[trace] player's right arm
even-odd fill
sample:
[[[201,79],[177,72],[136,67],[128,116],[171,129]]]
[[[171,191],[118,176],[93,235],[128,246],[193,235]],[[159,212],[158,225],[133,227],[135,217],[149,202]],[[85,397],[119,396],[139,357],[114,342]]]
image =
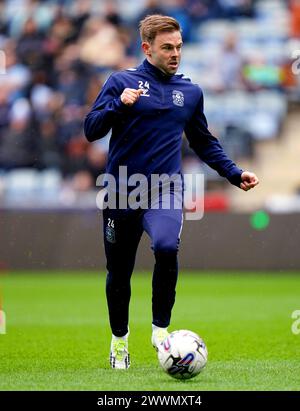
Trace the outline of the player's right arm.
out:
[[[118,82],[112,74],[104,84],[93,105],[91,111],[87,115],[84,121],[84,132],[88,141],[92,141],[105,137],[112,127],[114,122],[123,111],[125,107],[120,98],[122,90]]]
[[[111,76],[104,85],[101,91],[97,97],[90,112],[87,115],[84,122],[84,129],[85,135],[88,141],[94,141],[107,135],[110,130],[121,114],[126,112],[131,105],[135,103],[143,90],[136,90],[128,88],[123,89],[113,76]]]

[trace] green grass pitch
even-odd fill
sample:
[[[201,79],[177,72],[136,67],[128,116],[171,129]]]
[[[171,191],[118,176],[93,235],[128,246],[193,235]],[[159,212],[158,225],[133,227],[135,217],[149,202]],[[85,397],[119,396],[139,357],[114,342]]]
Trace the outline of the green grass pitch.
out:
[[[225,390],[300,390],[300,334],[292,334],[292,312],[300,309],[300,275],[285,273],[235,273],[229,274],[180,272],[176,300],[170,330],[189,329],[201,334],[208,347],[209,357],[207,368],[194,379],[183,381],[173,379],[163,372],[158,363],[155,352],[150,343],[151,329],[151,273],[134,273],[132,280],[132,295],[130,313],[130,324],[131,332],[129,344],[132,364],[129,370],[110,370],[108,360],[110,337],[105,295],[105,274],[87,273],[11,273],[0,277],[3,309],[6,313],[7,333],[0,336],[0,390],[86,390],[155,391],[176,390],[180,391]]]

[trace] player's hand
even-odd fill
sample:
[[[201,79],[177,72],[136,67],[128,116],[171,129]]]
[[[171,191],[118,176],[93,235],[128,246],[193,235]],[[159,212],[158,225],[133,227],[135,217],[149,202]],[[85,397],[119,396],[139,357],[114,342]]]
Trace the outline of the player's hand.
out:
[[[132,106],[139,98],[143,91],[142,89],[137,89],[125,88],[120,98],[121,98],[122,103],[128,106]]]
[[[240,185],[240,188],[245,191],[247,191],[259,184],[259,181],[257,177],[254,173],[248,171],[244,171],[241,175],[241,179],[242,181]]]

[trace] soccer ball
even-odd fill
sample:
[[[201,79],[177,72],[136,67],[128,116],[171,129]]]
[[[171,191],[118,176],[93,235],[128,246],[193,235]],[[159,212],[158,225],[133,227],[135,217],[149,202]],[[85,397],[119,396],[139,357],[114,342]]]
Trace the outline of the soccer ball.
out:
[[[177,379],[189,379],[198,375],[204,368],[207,362],[208,352],[205,344],[201,337],[192,331],[186,330],[179,330],[173,332],[162,342],[158,348],[158,356],[159,362],[164,371],[171,376]]]

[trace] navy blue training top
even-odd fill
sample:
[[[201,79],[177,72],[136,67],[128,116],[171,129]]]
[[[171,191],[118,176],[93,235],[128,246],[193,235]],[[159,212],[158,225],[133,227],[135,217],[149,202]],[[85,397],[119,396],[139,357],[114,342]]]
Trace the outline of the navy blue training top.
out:
[[[206,118],[203,111],[203,93],[199,86],[193,83],[182,74],[167,75],[144,59],[142,64],[136,68],[129,69],[112,74],[105,83],[90,111],[87,115],[84,122],[84,130],[87,140],[92,141],[102,138],[112,129],[106,172],[114,175],[117,180],[119,172],[119,166],[127,166],[128,177],[133,174],[140,173],[150,179],[151,174],[181,174],[181,156],[182,134],[185,133],[191,147],[202,160],[233,184],[240,187],[242,171],[227,156],[217,138],[209,132]],[[120,97],[125,88],[143,89],[143,93],[135,104],[129,107],[122,103]]]

